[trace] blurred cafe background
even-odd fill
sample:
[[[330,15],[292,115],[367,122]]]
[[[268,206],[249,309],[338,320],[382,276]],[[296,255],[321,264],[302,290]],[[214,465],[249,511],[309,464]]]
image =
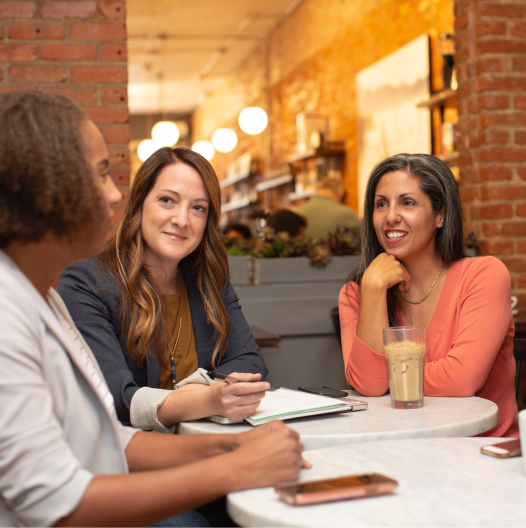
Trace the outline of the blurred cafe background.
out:
[[[518,337],[526,337],[526,0],[184,0],[9,0],[0,2],[0,91],[35,88],[64,95],[78,102],[103,132],[110,151],[112,177],[126,196],[131,178],[142,161],[161,145],[192,147],[210,160],[220,179],[223,193],[222,227],[241,223],[257,236],[272,213],[285,208],[293,211],[314,196],[321,181],[334,181],[344,190],[344,204],[361,216],[365,182],[375,162],[398,152],[426,152],[445,159],[458,181],[466,220],[466,244],[472,254],[493,255],[502,260],[510,271]],[[269,338],[262,350],[271,372],[289,376],[287,386],[294,383],[292,367],[300,357],[306,371],[297,373],[300,383],[308,384],[307,372],[335,371],[324,383],[345,384],[337,335],[330,313],[358,252],[356,235],[337,234],[316,244],[269,236],[255,249],[239,235],[230,247],[232,278],[250,325]]]

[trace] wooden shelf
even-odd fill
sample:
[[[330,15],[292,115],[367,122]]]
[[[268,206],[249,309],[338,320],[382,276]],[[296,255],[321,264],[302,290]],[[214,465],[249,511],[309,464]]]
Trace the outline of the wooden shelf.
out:
[[[452,99],[456,97],[456,89],[448,89],[434,94],[426,101],[424,101],[416,105],[418,109],[419,108],[426,108],[431,109],[439,106],[447,100]]]
[[[237,200],[224,204],[222,204],[221,209],[221,213],[226,213],[230,211],[236,210],[247,206],[254,202],[248,198],[245,198]]]
[[[286,174],[281,176],[270,179],[259,183],[255,185],[255,191],[260,192],[268,190],[288,183],[293,181],[293,177],[292,174]]]
[[[246,179],[251,176],[255,176],[257,174],[255,173],[248,172],[248,173],[241,174],[230,177],[220,181],[220,186],[221,188],[225,188],[235,184]]]
[[[341,156],[345,155],[345,151],[343,149],[327,148],[321,148],[316,150],[294,155],[287,158],[287,162],[290,164],[315,158],[318,158],[330,156]]]

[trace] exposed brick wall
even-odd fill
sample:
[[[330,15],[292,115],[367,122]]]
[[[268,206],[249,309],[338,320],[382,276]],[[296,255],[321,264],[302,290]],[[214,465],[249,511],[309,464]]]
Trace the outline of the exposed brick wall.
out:
[[[453,0],[304,0],[296,10],[276,27],[266,40],[269,47],[270,83],[270,114],[273,165],[280,165],[296,148],[296,114],[300,112],[321,113],[329,118],[332,140],[345,140],[346,164],[344,176],[350,206],[357,208],[357,144],[358,140],[355,77],[356,73],[423,34],[431,35],[434,89],[441,89],[441,59],[438,47],[438,35],[443,32],[452,32],[454,23]],[[232,154],[216,154],[213,163],[221,178],[226,164],[248,148],[254,154],[262,153],[263,143],[259,136],[249,137],[239,131],[236,118],[243,107],[249,105],[264,105],[264,61],[261,47],[257,47],[240,68],[226,79],[221,88],[207,96],[194,115],[194,139],[208,139],[218,126],[229,126],[237,130],[240,140],[239,145]]]
[[[506,264],[511,274],[513,291],[519,298],[519,309],[526,311],[526,95],[526,0],[455,0],[458,78],[459,82],[457,99],[459,110],[459,128],[461,133],[460,162],[460,187],[468,231],[473,231],[481,242],[481,253],[497,256]]]
[[[129,116],[127,102],[127,61],[125,15],[125,1],[100,1],[21,1],[0,1],[0,92],[19,89],[39,89],[47,92],[66,96],[81,105],[87,114],[101,129],[109,148],[112,177],[126,196],[129,180]]]

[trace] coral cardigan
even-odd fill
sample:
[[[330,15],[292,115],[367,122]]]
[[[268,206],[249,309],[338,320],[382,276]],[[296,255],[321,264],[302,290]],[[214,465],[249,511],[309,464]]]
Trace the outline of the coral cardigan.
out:
[[[464,258],[451,264],[436,308],[426,332],[425,381],[424,393],[428,396],[458,397],[477,396],[497,403],[499,413],[498,425],[483,436],[503,436],[518,437],[518,413],[514,390],[515,364],[513,353],[514,322],[512,317],[510,300],[511,292],[510,278],[506,267],[495,257]],[[360,299],[359,285],[348,283],[340,291],[339,306],[342,334],[342,346],[346,377],[350,384],[365,396],[382,396],[388,389],[388,376],[385,356],[378,354],[356,336]]]

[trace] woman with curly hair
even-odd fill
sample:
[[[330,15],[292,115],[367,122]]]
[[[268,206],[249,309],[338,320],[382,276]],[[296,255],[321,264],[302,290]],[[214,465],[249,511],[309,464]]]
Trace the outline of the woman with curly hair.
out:
[[[68,307],[76,324],[98,359],[116,403],[117,413],[122,423],[143,429],[173,433],[175,423],[217,415],[239,420],[253,414],[269,385],[261,380],[267,371],[229,280],[227,253],[218,233],[221,202],[219,182],[210,164],[200,155],[186,148],[162,148],[152,155],[140,168],[133,181],[129,198],[115,237],[101,256],[71,265],[61,274],[57,289]],[[210,380],[206,372],[212,369],[244,379],[245,383],[227,384]]]

